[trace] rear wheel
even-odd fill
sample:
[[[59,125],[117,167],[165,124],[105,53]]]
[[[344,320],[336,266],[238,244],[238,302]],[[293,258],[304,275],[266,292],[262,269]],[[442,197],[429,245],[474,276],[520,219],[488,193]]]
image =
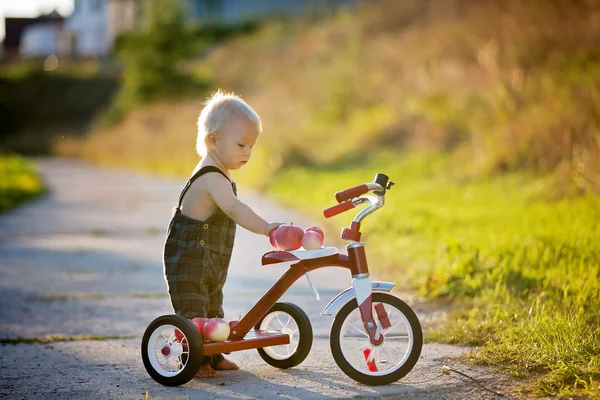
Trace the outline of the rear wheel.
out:
[[[143,363],[150,376],[159,383],[166,386],[177,386],[189,382],[198,372],[203,357],[200,337],[194,324],[186,318],[176,315],[166,315],[157,318],[149,324],[143,336],[141,350]]]
[[[291,303],[275,303],[263,318],[256,324],[255,329],[266,331],[273,333],[280,333],[287,334],[290,338],[290,343],[286,345],[274,346],[256,349],[260,356],[270,365],[279,368],[290,368],[299,365],[308,355],[312,346],[313,336],[312,327],[309,318],[301,308]]]
[[[361,383],[369,385],[386,385],[398,380],[410,372],[418,360],[421,352],[423,340],[421,326],[417,317],[411,308],[401,300],[396,297],[386,293],[372,293],[373,306],[381,303],[391,324],[389,328],[381,330],[385,340],[379,346],[372,346],[369,337],[364,328],[356,299],[343,306],[336,316],[332,325],[330,337],[330,344],[333,357],[340,369],[351,378]],[[373,361],[367,364],[367,358],[373,352]],[[379,323],[377,313],[373,310],[374,319]]]

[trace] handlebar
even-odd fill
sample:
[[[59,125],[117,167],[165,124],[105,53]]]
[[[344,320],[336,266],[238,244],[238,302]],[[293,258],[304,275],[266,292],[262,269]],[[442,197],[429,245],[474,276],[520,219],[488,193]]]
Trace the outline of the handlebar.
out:
[[[328,208],[323,211],[325,218],[329,218],[349,210],[362,203],[369,202],[372,204],[356,216],[354,221],[359,222],[370,213],[383,206],[385,193],[394,185],[385,174],[378,173],[373,182],[362,184],[337,192],[335,196],[339,204]],[[378,197],[368,196],[360,196],[372,190]]]
[[[368,192],[369,190],[367,184],[363,184],[335,193],[335,197],[339,204],[343,202],[343,201],[352,199]]]
[[[325,218],[329,218],[346,211],[351,209],[355,207],[355,206],[350,199],[346,201],[342,202],[339,204],[328,208],[323,211]]]

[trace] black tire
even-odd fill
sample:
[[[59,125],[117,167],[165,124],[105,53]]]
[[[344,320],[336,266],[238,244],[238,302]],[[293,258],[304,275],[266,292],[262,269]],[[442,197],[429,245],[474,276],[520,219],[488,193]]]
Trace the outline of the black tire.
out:
[[[421,325],[413,310],[404,302],[398,298],[389,294],[388,293],[372,293],[372,298],[373,304],[378,303],[382,303],[393,306],[402,313],[408,322],[412,331],[413,345],[409,355],[404,363],[397,369],[387,374],[376,376],[366,374],[359,371],[352,366],[345,358],[341,348],[340,339],[340,332],[344,322],[351,312],[358,308],[357,300],[354,299],[342,307],[336,316],[333,322],[330,335],[330,344],[333,357],[336,363],[345,374],[356,381],[364,384],[373,386],[390,384],[400,379],[410,372],[418,360],[422,349],[423,341]]]
[[[272,357],[262,348],[256,348],[262,359],[266,361],[271,366],[284,369],[293,367],[298,365],[305,360],[311,350],[313,339],[313,335],[312,326],[308,317],[304,311],[299,307],[291,303],[276,303],[255,326],[255,330],[260,329],[261,324],[268,315],[274,312],[282,312],[287,314],[293,319],[297,326],[299,338],[297,348],[288,358],[282,359],[276,359]]]
[[[188,382],[195,376],[199,369],[203,356],[202,344],[195,325],[188,319],[175,314],[161,316],[152,321],[147,328],[143,336],[141,350],[143,363],[147,371],[152,378],[159,383],[166,386],[177,386],[182,385]],[[172,325],[181,331],[187,341],[189,351],[188,356],[182,354],[181,359],[184,366],[179,373],[173,376],[165,376],[155,369],[151,363],[148,348],[150,339],[153,333],[159,328],[165,325]]]

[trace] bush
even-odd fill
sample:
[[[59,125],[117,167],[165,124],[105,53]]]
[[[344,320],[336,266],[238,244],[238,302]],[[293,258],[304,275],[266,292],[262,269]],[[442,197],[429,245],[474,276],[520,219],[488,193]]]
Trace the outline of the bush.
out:
[[[124,70],[121,82],[121,86],[116,101],[107,117],[108,122],[114,122],[118,120],[135,105],[146,103],[159,99],[174,97],[203,86],[202,82],[198,82],[183,70],[183,62],[199,49],[198,42],[194,37],[192,29],[184,25],[182,7],[178,0],[152,0],[144,4],[143,13],[143,26],[119,38],[116,47],[116,57],[124,63]]]
[[[45,191],[44,187],[34,167],[20,157],[15,155],[8,155],[0,153],[0,212],[13,208],[20,204],[41,194]]]

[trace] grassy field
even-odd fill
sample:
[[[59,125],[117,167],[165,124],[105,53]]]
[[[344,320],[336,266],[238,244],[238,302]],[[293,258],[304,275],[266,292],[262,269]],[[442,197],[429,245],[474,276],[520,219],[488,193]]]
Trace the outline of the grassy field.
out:
[[[500,7],[496,1],[390,0],[354,13],[342,13],[323,21],[274,22],[251,34],[218,46],[204,58],[187,66],[215,88],[238,91],[260,113],[264,128],[249,165],[233,176],[239,183],[257,188],[318,218],[322,209],[333,204],[333,192],[372,179],[377,172],[385,172],[396,182],[385,208],[366,221],[364,229],[375,271],[430,298],[452,301],[457,311],[428,335],[430,340],[481,345],[471,360],[504,367],[516,375],[536,377],[537,383],[528,390],[536,394],[600,396],[600,196],[600,112],[597,106],[600,95],[600,3],[596,0],[586,2],[550,1],[542,7],[537,1],[505,0]],[[102,164],[126,166],[166,175],[187,176],[197,160],[194,150],[196,120],[204,98],[174,103],[163,101],[133,110],[117,127],[93,129],[84,139],[63,140],[55,149],[61,154],[80,156]],[[337,231],[351,216],[343,215],[332,222]]]
[[[542,395],[554,394],[569,395],[575,387],[590,395],[600,395],[600,315],[596,306],[600,303],[600,197],[591,195],[572,198],[548,199],[549,178],[515,174],[470,182],[454,172],[454,161],[435,154],[422,154],[403,157],[389,152],[378,154],[364,164],[339,169],[293,168],[277,174],[269,192],[282,202],[301,209],[322,220],[320,210],[336,203],[332,194],[338,190],[372,180],[376,172],[387,173],[396,184],[386,197],[386,206],[363,223],[364,236],[375,273],[384,275],[400,285],[410,285],[425,297],[452,300],[457,307],[455,313],[428,335],[430,340],[452,343],[469,343],[483,346],[470,356],[475,362],[502,366],[518,376],[542,373],[533,392]],[[334,218],[336,228],[347,225],[355,213]]]
[[[26,201],[42,194],[45,189],[34,166],[24,160],[20,157],[15,155],[6,155],[0,154],[0,212],[13,208]]]

